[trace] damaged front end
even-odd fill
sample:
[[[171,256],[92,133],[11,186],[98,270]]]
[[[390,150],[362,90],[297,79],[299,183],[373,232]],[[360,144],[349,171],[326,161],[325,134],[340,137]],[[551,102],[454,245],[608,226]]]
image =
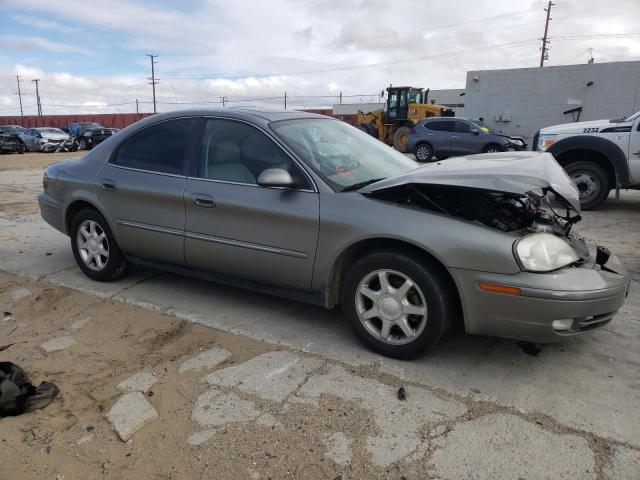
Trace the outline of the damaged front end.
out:
[[[590,264],[604,266],[606,255],[592,242],[586,240],[571,228],[581,220],[577,190],[564,171],[550,155],[527,152],[518,152],[509,154],[462,157],[428,165],[400,177],[375,183],[361,190],[363,194],[382,200],[440,213],[483,225],[513,234],[517,239],[533,234],[549,234],[564,239],[576,253],[575,265]]]

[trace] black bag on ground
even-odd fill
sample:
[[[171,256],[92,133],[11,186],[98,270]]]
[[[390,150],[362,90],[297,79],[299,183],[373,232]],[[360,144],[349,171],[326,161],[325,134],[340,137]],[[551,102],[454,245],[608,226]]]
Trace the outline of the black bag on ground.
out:
[[[54,384],[47,382],[43,382],[36,388],[30,382],[28,376],[24,370],[11,362],[0,362],[0,418],[8,416],[14,416],[46,406],[59,394],[59,390]]]

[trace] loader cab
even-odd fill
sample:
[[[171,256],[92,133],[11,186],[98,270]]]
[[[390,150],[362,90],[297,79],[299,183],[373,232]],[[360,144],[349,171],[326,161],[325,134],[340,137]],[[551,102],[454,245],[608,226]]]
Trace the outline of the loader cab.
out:
[[[408,87],[390,87],[386,89],[387,93],[387,113],[386,115],[387,123],[393,123],[408,121],[408,104],[419,104],[423,103],[423,89]]]

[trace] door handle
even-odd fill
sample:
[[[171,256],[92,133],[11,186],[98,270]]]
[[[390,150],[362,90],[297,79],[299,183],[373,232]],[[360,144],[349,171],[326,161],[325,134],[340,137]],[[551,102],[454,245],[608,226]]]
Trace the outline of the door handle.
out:
[[[426,135],[431,136],[435,136],[435,134],[433,133],[429,133]]]
[[[201,194],[197,193],[192,195],[193,202],[198,206],[205,208],[211,208],[215,206],[215,202],[212,196],[205,194]]]
[[[101,181],[101,185],[102,189],[108,191],[115,191],[116,189],[116,185],[114,181],[112,180],[107,180],[109,179]]]

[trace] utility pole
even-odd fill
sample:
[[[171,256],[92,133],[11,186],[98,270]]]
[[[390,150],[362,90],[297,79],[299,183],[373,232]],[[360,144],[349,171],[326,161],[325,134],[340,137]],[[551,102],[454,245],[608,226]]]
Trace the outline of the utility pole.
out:
[[[18,75],[16,75],[18,92],[17,93],[18,97],[19,95],[19,102],[20,106],[21,116],[24,116],[23,111],[23,109],[21,95],[20,80]]]
[[[136,114],[139,114],[139,105],[137,97],[135,102],[136,104]]]
[[[284,95],[284,108],[286,111],[287,107],[287,93],[285,90]]]
[[[221,97],[220,97],[223,109],[225,107],[227,99],[227,98],[223,96]]]
[[[339,103],[342,104],[342,93],[340,90],[339,97]]]
[[[588,64],[593,64],[594,62],[593,52],[593,48],[589,48],[589,53]]]
[[[548,49],[547,44],[549,43],[548,36],[548,31],[549,21],[551,20],[550,16],[551,8],[555,4],[550,1],[548,3],[548,7],[544,9],[547,12],[544,33],[544,35],[542,39],[542,43],[540,63],[540,67],[544,67],[544,62],[547,56]]]
[[[151,65],[151,70],[152,76],[147,79],[152,81],[148,83],[152,84],[153,94],[153,110],[155,115],[157,113],[156,104],[156,96],[155,85],[160,82],[158,82],[155,78],[155,74],[154,65],[158,63],[159,62],[154,61],[154,58],[157,58],[157,55],[149,54],[146,56],[150,57]]]
[[[37,106],[38,116],[42,116],[42,111],[40,98],[39,93],[39,83],[40,79],[33,79],[32,82],[35,83],[36,88]]]

